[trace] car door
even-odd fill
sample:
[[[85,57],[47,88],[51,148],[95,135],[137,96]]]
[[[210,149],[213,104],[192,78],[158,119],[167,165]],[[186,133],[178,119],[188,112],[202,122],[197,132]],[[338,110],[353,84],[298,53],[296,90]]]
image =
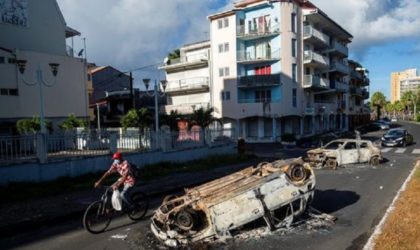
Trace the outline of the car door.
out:
[[[368,162],[370,160],[371,154],[368,143],[366,142],[361,142],[359,146],[359,155],[358,160],[360,163],[363,162]]]
[[[340,153],[341,157],[341,164],[348,164],[357,163],[358,161],[358,149],[356,143],[357,142],[346,142],[343,146]]]

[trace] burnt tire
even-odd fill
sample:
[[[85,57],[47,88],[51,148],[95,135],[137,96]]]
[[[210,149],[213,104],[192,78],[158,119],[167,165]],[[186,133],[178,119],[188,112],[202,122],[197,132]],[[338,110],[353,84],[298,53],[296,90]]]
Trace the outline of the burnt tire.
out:
[[[378,166],[380,164],[380,160],[378,156],[373,156],[372,158],[371,156],[370,162],[369,160],[370,165],[374,166]]]
[[[187,231],[192,229],[196,223],[197,217],[196,213],[192,210],[188,209],[185,209],[176,214],[176,224],[180,229],[185,230]]]
[[[337,159],[330,158],[328,160],[327,158],[325,165],[329,168],[335,170],[337,169],[338,165],[337,161],[335,160]]]
[[[307,172],[304,166],[299,164],[291,164],[288,170],[288,175],[290,179],[294,182],[298,182],[303,181],[307,178]]]

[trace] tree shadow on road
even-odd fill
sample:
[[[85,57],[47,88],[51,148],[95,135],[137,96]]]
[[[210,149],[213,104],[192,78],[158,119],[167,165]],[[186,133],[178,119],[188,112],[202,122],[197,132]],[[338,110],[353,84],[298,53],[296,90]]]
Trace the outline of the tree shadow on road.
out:
[[[315,190],[315,196],[312,205],[315,209],[319,210],[326,213],[332,213],[342,209],[355,203],[360,199],[360,195],[352,191],[346,191],[331,189],[327,190]]]

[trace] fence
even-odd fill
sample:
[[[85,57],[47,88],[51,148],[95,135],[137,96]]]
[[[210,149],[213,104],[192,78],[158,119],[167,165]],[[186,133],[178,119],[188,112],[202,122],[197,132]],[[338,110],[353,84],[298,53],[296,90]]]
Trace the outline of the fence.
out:
[[[172,151],[203,147],[208,147],[232,144],[237,140],[233,129],[206,130],[194,129],[190,131],[168,132],[153,132],[149,130],[144,131],[140,131],[136,129],[128,129],[124,131],[121,129],[113,129],[111,130],[101,130],[77,131],[70,133],[60,133],[44,135],[39,133],[37,134],[13,136],[0,136],[0,165],[4,165],[39,160],[42,164],[52,159],[104,155],[117,151],[125,153],[131,152],[154,151],[160,150],[165,152]]]

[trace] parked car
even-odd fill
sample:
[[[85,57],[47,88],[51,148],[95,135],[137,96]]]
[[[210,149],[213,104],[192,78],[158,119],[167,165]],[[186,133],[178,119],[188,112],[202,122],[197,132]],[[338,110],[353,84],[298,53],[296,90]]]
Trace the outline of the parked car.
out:
[[[410,135],[406,129],[398,128],[396,129],[392,129],[390,130],[382,136],[381,141],[382,146],[401,146],[405,147],[408,145],[413,143],[413,137],[411,134]]]
[[[360,133],[364,134],[365,133],[377,131],[381,130],[381,128],[380,124],[376,123],[368,123],[368,124],[361,126],[355,129],[358,130]]]
[[[310,150],[307,153],[308,158],[310,163],[319,168],[324,167],[328,167],[334,169],[340,166],[348,164],[361,163],[369,162],[372,165],[378,165],[383,158],[380,150],[378,147],[374,146],[372,142],[368,140],[344,139],[341,139],[332,141],[324,146],[316,149]]]
[[[382,130],[386,130],[390,129],[390,123],[386,121],[380,120],[376,121],[378,122],[374,122],[374,124],[377,124],[380,128]]]
[[[275,161],[271,163],[265,162],[259,164],[255,167],[251,167],[191,189],[186,190],[185,195],[179,197],[173,196],[165,197],[163,203],[155,212],[152,218],[151,227],[153,234],[167,246],[175,248],[189,243],[207,239],[212,239],[228,235],[233,231],[244,225],[257,220],[263,217],[271,231],[276,228],[290,226],[294,217],[303,213],[311,202],[313,198],[315,187],[315,176],[310,164],[306,163],[300,158]]]
[[[397,122],[398,122],[398,119],[396,117],[392,117],[391,122],[394,122],[392,123]]]

